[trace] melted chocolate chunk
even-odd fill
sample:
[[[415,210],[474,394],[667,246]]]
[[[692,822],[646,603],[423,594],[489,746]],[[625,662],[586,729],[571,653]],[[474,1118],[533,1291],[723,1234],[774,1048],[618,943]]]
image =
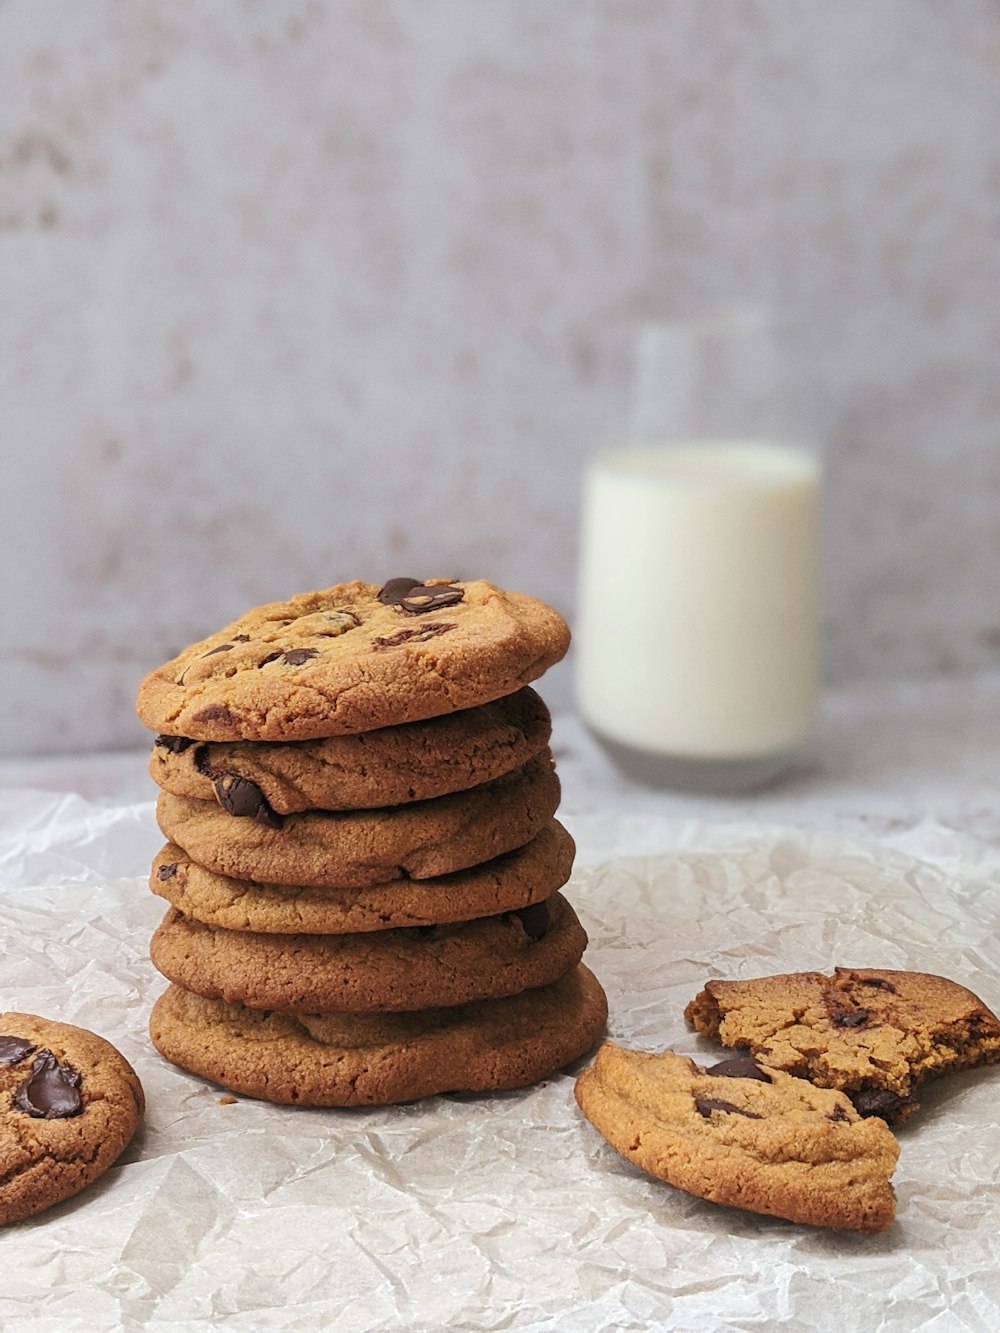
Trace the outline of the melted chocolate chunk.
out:
[[[384,651],[398,647],[407,642],[421,643],[456,628],[453,623],[435,622],[417,628],[401,630],[390,636],[373,638],[373,650],[378,651]]]
[[[280,654],[280,658],[283,664],[294,666],[299,666],[318,656],[319,650],[314,648],[307,647],[303,648],[293,649]]]
[[[159,747],[164,749],[171,753],[182,753],[191,746],[195,744],[195,740],[179,736],[158,735],[155,740],[154,744]]]
[[[209,747],[205,744],[199,744],[192,755],[192,759],[194,766],[199,773],[213,779],[215,775],[211,770],[208,760],[209,752]]]
[[[870,1015],[868,1010],[862,1008],[858,1010],[836,1014],[833,1018],[834,1026],[842,1028],[860,1028],[868,1022]]]
[[[864,1088],[854,1091],[848,1091],[847,1096],[861,1116],[879,1116],[885,1118],[892,1117],[902,1108],[913,1104],[913,1098],[900,1096],[886,1089],[876,1088]]]
[[[205,657],[222,653],[232,651],[235,645],[230,642],[229,643],[225,643],[209,651],[202,656]]]
[[[422,586],[420,580],[407,578],[395,578],[390,580],[383,586],[378,595],[379,602],[386,605],[398,605],[412,589]]]
[[[463,600],[465,591],[450,584],[430,585],[408,578],[396,578],[387,582],[378,594],[378,599],[382,604],[395,606],[410,614],[420,614],[446,606],[457,604]]]
[[[34,1118],[54,1119],[73,1117],[83,1110],[79,1087],[82,1077],[68,1065],[62,1065],[50,1051],[42,1050],[35,1058],[30,1075],[13,1093],[13,1106]]]
[[[0,1035],[0,1066],[9,1066],[19,1063],[35,1050],[34,1044],[27,1040],[19,1037],[4,1035]]]
[[[750,1079],[768,1083],[772,1082],[771,1077],[759,1066],[751,1055],[742,1055],[726,1059],[706,1069],[705,1074],[715,1077],[729,1077]]]
[[[464,591],[451,585],[418,585],[411,589],[409,593],[399,601],[398,605],[408,614],[420,614],[459,603],[464,599]]]
[[[550,927],[551,918],[548,902],[544,900],[515,910],[513,914],[518,918],[524,931],[532,941],[538,941],[546,935]]]
[[[737,1114],[747,1118],[762,1119],[760,1115],[741,1109],[724,1100],[718,1099],[695,1097],[695,1106],[700,1115],[706,1118],[710,1118],[713,1111],[718,1111],[731,1114]]]
[[[252,818],[266,827],[278,829],[283,827],[283,817],[272,809],[262,791],[254,782],[244,778],[228,774],[214,778],[213,785],[219,805],[231,816]]]
[[[251,637],[247,634],[238,634],[233,637],[233,642],[249,642]]]
[[[174,876],[177,870],[177,863],[161,865],[158,869],[157,876],[160,881],[165,881]]]

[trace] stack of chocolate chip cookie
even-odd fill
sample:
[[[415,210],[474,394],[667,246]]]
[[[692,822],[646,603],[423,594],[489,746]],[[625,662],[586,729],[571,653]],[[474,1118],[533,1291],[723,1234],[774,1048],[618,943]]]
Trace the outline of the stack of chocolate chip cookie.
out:
[[[480,1091],[530,1085],[588,1051],[605,1025],[607,1003],[598,982],[581,963],[587,936],[560,890],[571,874],[574,843],[554,817],[560,791],[548,745],[551,719],[529,684],[565,654],[569,632],[560,617],[542,602],[486,584],[394,579],[384,586],[353,582],[259,608],[150,674],[139,689],[138,716],[158,734],[149,771],[162,789],[157,818],[168,842],[154,862],[150,887],[172,905],[151,943],[153,963],[172,984],[152,1010],[151,1037],[167,1059],[228,1088],[274,1102],[337,1106],[392,1103],[444,1091]]]

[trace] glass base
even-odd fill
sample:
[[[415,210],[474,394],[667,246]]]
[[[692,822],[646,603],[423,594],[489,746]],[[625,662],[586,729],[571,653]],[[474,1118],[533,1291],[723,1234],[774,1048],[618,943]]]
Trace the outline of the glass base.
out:
[[[590,732],[622,773],[644,785],[694,794],[722,796],[740,795],[770,786],[786,775],[801,757],[803,750],[799,747],[760,756],[709,759],[663,754],[644,750],[610,739],[591,727]]]

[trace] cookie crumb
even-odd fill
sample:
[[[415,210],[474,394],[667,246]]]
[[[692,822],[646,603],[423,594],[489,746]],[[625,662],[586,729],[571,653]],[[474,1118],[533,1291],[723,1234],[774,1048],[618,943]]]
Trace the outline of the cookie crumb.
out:
[[[237,1104],[238,1100],[236,1097],[226,1095],[218,1099],[218,1104],[221,1106],[225,1106]]]

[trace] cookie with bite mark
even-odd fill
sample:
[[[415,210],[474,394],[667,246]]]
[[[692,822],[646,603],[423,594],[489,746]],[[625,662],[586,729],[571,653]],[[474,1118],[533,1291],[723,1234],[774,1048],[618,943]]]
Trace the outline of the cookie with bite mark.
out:
[[[697,1031],[728,1046],[745,1048],[772,1067],[809,1080],[820,1087],[843,1090],[861,1114],[879,1116],[891,1124],[903,1121],[917,1109],[916,1092],[923,1083],[946,1073],[1000,1062],[1000,1022],[975,994],[957,983],[936,975],[902,971],[837,967],[831,976],[815,972],[785,974],[740,981],[712,980],[685,1008],[685,1018]]]

